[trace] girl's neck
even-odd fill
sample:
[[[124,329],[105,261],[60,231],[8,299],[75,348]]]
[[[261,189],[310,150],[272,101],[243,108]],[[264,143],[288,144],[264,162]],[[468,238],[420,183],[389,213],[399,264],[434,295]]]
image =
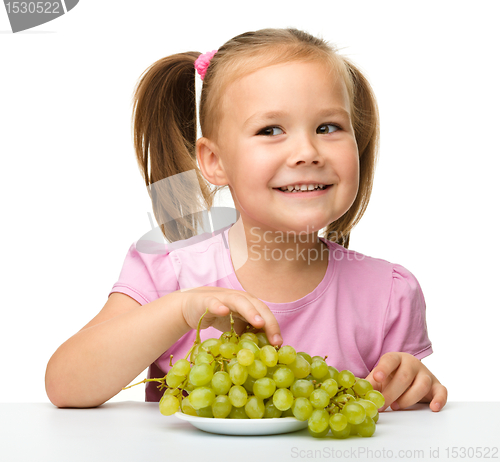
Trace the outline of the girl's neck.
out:
[[[278,233],[273,234],[269,233],[259,238],[251,235],[248,231],[244,232],[242,224],[238,222],[229,229],[229,242],[231,257],[237,278],[244,290],[264,301],[275,303],[289,303],[300,299],[312,292],[319,284],[325,276],[328,267],[329,247],[317,238],[317,234],[311,235],[296,236],[295,242],[292,236],[287,240]]]
[[[294,272],[303,271],[312,266],[324,266],[320,263],[328,260],[329,250],[328,246],[318,238],[318,232],[297,234],[288,232],[265,230],[257,226],[245,226],[240,218],[229,230],[229,243],[233,264],[236,270],[245,264],[266,273],[273,273],[277,271]]]

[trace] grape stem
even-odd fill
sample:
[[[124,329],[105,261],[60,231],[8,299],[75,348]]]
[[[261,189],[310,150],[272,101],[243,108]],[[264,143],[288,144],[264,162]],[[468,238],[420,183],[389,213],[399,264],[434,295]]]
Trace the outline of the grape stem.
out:
[[[126,387],[122,388],[122,390],[125,390],[137,385],[149,382],[158,381],[156,382],[161,382],[159,386],[159,387],[164,384],[166,380],[166,376],[162,378],[157,378],[145,379],[139,382]]]
[[[201,325],[203,319],[206,314],[208,313],[209,309],[207,308],[205,312],[200,318],[198,322],[197,328],[197,332],[196,337],[192,346],[186,355],[185,358],[187,360],[189,356],[189,361],[192,362],[192,355],[193,351],[197,345],[201,344],[201,339],[200,335]]]

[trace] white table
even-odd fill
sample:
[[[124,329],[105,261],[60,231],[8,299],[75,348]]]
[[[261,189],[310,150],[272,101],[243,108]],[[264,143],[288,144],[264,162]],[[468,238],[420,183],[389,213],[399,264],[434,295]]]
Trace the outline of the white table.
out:
[[[343,441],[331,438],[315,439],[308,435],[307,430],[281,435],[247,437],[243,436],[226,436],[206,433],[173,416],[161,416],[156,403],[118,402],[91,409],[58,409],[50,404],[6,403],[0,405],[0,462],[69,462],[188,461],[277,462],[293,460],[352,460],[359,461],[390,460],[500,460],[500,402],[488,403],[473,403],[451,402],[439,413],[431,412],[427,405],[415,405],[409,410],[381,413],[375,436],[369,438],[351,437]]]

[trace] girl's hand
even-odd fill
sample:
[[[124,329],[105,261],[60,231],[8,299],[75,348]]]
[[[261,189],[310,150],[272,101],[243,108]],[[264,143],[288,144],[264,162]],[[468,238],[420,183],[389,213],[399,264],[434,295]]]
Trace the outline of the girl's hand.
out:
[[[271,344],[278,345],[282,343],[279,325],[269,308],[261,301],[247,292],[216,287],[200,287],[180,292],[183,297],[181,303],[181,311],[187,325],[192,329],[196,329],[200,318],[208,308],[208,312],[202,320],[201,330],[211,326],[223,332],[231,330],[229,313],[232,313],[235,331],[239,334],[244,332],[248,323],[256,328],[264,330]]]
[[[399,352],[391,352],[383,355],[377,365],[366,378],[372,384],[373,388],[381,392],[385,399],[385,406],[380,410],[384,411],[389,405],[394,410],[403,409],[419,402],[430,403],[430,410],[437,412],[443,408],[447,400],[447,390],[419,359],[410,354]]]

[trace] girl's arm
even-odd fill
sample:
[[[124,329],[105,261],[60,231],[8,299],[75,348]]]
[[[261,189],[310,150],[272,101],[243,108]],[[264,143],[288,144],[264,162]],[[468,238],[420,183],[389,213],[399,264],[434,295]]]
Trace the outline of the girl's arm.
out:
[[[232,312],[242,326],[249,322],[257,328],[264,328],[272,343],[281,343],[279,327],[274,317],[266,305],[246,292],[212,287],[205,287],[182,292],[173,292],[142,306],[130,297],[120,293],[112,293],[100,313],[88,324],[59,347],[48,362],[45,379],[47,395],[53,404],[59,407],[95,407],[107,401],[150,365],[181,337],[192,329],[196,328],[199,319],[208,307],[209,313],[204,317],[202,329],[212,325],[221,330],[229,330],[229,313]]]
[[[59,407],[92,407],[100,405],[112,397],[144,370],[183,335],[190,330],[180,314],[180,306],[174,292],[143,306],[128,296],[120,293],[112,293],[101,312],[82,329],[59,347],[48,362],[45,379],[47,395],[53,404]]]

